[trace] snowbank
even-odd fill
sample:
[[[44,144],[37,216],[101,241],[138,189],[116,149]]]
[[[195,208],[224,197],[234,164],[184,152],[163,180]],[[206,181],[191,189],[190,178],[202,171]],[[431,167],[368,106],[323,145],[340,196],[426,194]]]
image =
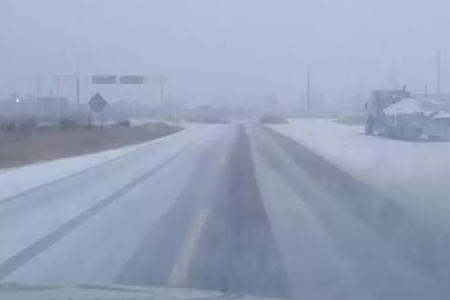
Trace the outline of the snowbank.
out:
[[[437,218],[444,222],[449,222],[450,208],[449,196],[450,192],[450,143],[430,142],[410,142],[386,139],[381,137],[367,136],[363,134],[364,130],[363,126],[350,126],[336,123],[331,120],[290,120],[289,124],[270,126],[279,132],[291,137],[357,178],[378,188],[419,212],[427,215],[433,219]]]

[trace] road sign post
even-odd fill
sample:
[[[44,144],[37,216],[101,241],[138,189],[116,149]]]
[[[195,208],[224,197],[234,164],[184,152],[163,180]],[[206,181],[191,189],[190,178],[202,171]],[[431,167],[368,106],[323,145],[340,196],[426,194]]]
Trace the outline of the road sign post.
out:
[[[96,93],[89,101],[89,105],[92,111],[93,111],[97,113],[101,112],[107,104],[106,100],[98,93]]]
[[[100,127],[102,130],[103,126],[103,110],[107,104],[107,101],[98,93],[96,93],[89,101],[89,105],[91,109],[91,124],[92,122],[92,111],[96,113],[100,114],[100,123],[101,121]]]

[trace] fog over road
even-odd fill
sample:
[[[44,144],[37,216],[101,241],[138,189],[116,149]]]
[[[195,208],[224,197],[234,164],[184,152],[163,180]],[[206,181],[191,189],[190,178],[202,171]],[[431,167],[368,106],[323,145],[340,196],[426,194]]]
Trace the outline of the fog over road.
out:
[[[77,283],[185,287],[272,297],[307,299],[448,299],[449,265],[450,259],[444,239],[437,241],[442,234],[422,224],[408,209],[336,168],[301,145],[274,131],[249,123],[219,125],[201,125],[127,153],[115,159],[15,196],[0,201],[0,281],[33,284],[73,284]]]

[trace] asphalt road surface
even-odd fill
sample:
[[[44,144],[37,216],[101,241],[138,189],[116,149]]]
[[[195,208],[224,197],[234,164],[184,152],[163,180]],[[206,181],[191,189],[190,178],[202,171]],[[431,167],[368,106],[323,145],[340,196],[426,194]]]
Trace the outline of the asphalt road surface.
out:
[[[109,162],[21,194],[0,201],[0,281],[36,284],[72,284],[76,283],[184,287],[272,297],[303,299],[449,299],[450,265],[450,239],[448,234],[425,224],[405,207],[331,165],[304,147],[281,135],[253,124],[233,124],[198,127],[147,146]]]

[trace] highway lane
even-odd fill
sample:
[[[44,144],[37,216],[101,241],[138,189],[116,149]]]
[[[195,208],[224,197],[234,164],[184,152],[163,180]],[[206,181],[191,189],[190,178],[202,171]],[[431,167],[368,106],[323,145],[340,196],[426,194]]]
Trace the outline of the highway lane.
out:
[[[187,284],[204,289],[211,288],[217,290],[253,294],[262,294],[266,296],[287,298],[291,296],[290,288],[271,228],[264,205],[261,200],[261,196],[256,179],[251,152],[251,144],[245,127],[241,125],[237,130],[235,143],[228,157],[225,176],[217,193],[220,197],[212,198],[211,213],[207,223],[202,232],[189,274]]]
[[[361,203],[356,203],[355,207],[349,207],[348,202],[365,201],[373,196],[368,192],[356,198],[348,195],[342,199],[338,190],[345,188],[347,193],[355,193],[355,186],[348,187],[341,183],[342,176],[328,171],[320,162],[312,163],[313,157],[303,156],[304,152],[296,145],[281,142],[273,135],[257,130],[253,133],[259,137],[254,138],[256,160],[262,162],[256,164],[261,184],[261,189],[266,191],[264,199],[280,249],[286,261],[287,271],[290,275],[292,288],[297,298],[304,297],[324,299],[446,299],[445,285],[416,266],[394,243],[379,232],[376,226],[360,215]],[[321,177],[314,178],[314,173]]]
[[[0,205],[0,242],[3,246],[0,250],[0,278],[13,281],[16,276],[30,282],[72,282],[69,277],[66,281],[65,276],[77,276],[72,267],[60,272],[58,256],[66,252],[53,253],[53,248],[65,245],[62,241],[75,234],[91,232],[86,231],[77,224],[87,225],[98,220],[109,231],[107,213],[119,203],[126,208],[134,209],[126,196],[141,202],[135,205],[143,204],[149,195],[154,195],[155,204],[152,211],[162,213],[172,200],[173,194],[179,192],[176,187],[183,186],[189,176],[194,163],[202,152],[204,147],[220,135],[227,128],[213,126],[196,130],[194,134],[190,132],[183,132],[163,141],[146,146],[113,161],[88,170],[46,186],[40,190],[36,190]],[[33,259],[39,262],[43,260],[43,256],[48,256],[52,262],[48,264],[50,279],[46,280],[44,269],[39,264],[34,267]],[[134,214],[127,215],[122,213],[118,220],[114,220],[113,224],[128,225],[127,219],[134,219]],[[78,243],[73,250],[80,251],[84,250],[92,252],[91,243]],[[102,282],[103,277],[94,275],[95,282]],[[103,239],[102,232],[98,232],[97,240]],[[72,257],[65,260],[68,264],[74,261]],[[102,275],[115,276],[105,271]],[[17,270],[22,267],[31,269],[29,270]],[[102,249],[112,249],[106,245]],[[85,258],[80,254],[80,260]],[[80,271],[81,275],[88,274]],[[125,238],[124,243],[128,242]]]
[[[417,224],[404,208],[398,207],[369,188],[364,189],[355,182],[306,154],[304,149],[271,132],[250,123],[197,127],[196,134],[177,134],[158,145],[140,149],[119,159],[21,196],[0,206],[0,244],[7,246],[0,249],[0,278],[5,281],[37,284],[78,283],[187,287],[274,297],[302,299],[447,299],[448,294],[439,268],[430,268],[434,259],[416,259],[405,253],[402,225],[395,223],[396,218]],[[380,202],[372,207],[385,207],[381,218],[367,217],[366,199]]]

